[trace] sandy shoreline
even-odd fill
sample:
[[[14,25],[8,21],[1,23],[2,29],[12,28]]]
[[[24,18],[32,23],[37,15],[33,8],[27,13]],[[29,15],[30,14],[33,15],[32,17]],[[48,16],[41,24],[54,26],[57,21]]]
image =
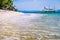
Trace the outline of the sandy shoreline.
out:
[[[21,35],[18,36],[19,30],[17,30],[17,29],[13,27],[14,22],[11,22],[11,19],[15,18],[16,16],[20,16],[21,14],[21,13],[13,11],[5,10],[0,10],[0,40],[20,40],[19,36]]]
[[[9,10],[0,10],[0,40],[40,40],[41,39],[41,40],[46,40],[46,39],[49,40],[51,38],[51,40],[55,40],[55,36],[57,39],[56,40],[60,38],[60,36],[56,36],[55,34],[57,33],[51,33],[51,31],[55,30],[53,28],[50,28],[50,26],[45,23],[41,21],[41,19],[43,16],[42,14],[30,14],[30,15],[26,15],[27,14],[21,13],[21,12],[9,11]],[[44,18],[44,20],[43,21],[46,21],[46,19]],[[51,31],[48,31],[48,28],[49,28],[49,30],[51,30]],[[43,29],[43,30],[40,30],[40,29]],[[45,17],[45,16],[44,16]],[[47,20],[48,20],[48,19]],[[50,20],[50,19],[49,19]],[[38,20],[38,21],[37,21]],[[49,26],[49,27],[48,26]],[[39,28],[40,27],[40,28]],[[47,28],[46,27],[47,27]],[[39,30],[38,29],[39,29]],[[49,36],[48,36],[49,35]],[[58,37],[58,38],[57,37]],[[31,39],[32,38],[32,39]]]

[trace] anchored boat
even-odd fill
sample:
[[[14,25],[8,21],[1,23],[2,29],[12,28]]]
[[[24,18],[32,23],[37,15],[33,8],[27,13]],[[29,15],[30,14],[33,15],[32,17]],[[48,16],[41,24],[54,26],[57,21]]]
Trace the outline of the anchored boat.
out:
[[[43,12],[46,13],[54,13],[55,11],[55,9],[49,8],[44,7],[44,8]]]

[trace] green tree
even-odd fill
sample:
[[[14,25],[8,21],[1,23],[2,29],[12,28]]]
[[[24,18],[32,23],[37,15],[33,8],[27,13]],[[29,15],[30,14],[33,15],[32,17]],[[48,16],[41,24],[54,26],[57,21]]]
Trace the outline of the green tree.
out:
[[[13,5],[13,1],[11,0],[0,0],[0,7],[12,7]]]
[[[13,6],[13,0],[0,0],[0,9],[9,10],[17,11],[18,10],[14,8],[16,7]]]

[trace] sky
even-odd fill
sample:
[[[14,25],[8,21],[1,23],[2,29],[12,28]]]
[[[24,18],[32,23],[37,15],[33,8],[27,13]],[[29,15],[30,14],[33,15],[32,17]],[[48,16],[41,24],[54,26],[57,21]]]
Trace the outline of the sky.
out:
[[[57,9],[55,10],[60,9],[60,0],[14,0],[14,4],[15,8],[17,8],[19,10],[43,10],[44,8],[44,6],[48,8],[53,8]]]

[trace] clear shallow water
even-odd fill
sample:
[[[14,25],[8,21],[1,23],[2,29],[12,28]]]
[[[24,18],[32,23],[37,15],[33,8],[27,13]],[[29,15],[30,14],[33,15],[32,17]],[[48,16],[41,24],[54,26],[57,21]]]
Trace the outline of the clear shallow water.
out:
[[[48,27],[51,28],[52,32],[53,30],[52,29],[58,30],[57,31],[57,33],[60,29],[60,14],[36,14],[34,15],[33,13],[32,18],[34,16],[36,18],[34,18],[30,21],[37,24],[34,24],[38,26],[35,27],[39,27],[37,29],[39,29],[40,26],[37,25],[39,25],[47,27],[48,29]],[[32,14],[28,15],[28,16],[32,16],[30,15]],[[41,24],[42,24],[43,25],[41,25]]]
[[[46,34],[50,35],[48,34],[56,36],[55,35],[55,34],[58,35],[60,34],[60,14],[53,14],[55,13],[51,14],[36,14],[32,13],[34,14],[25,14],[32,17],[31,18],[30,23],[33,25],[28,28],[28,29],[41,30],[43,31],[41,32],[42,31],[38,31],[38,33],[36,32],[38,34],[39,33],[44,34],[42,33],[48,33]],[[49,40],[55,40],[53,37],[52,39]],[[55,39],[58,40],[60,40],[60,39]]]
[[[42,39],[41,40],[55,40],[56,39],[56,40],[60,40],[60,14],[48,14],[47,12],[46,14],[37,14],[37,13],[23,13],[15,17],[14,17],[13,18],[11,17],[11,18],[9,18],[8,20],[4,20],[4,23],[8,22],[8,24],[5,24],[1,26],[1,25],[0,26],[3,27],[4,30],[4,32],[2,33],[2,35],[5,35],[5,37],[6,37],[6,35],[9,36],[10,35],[10,32],[12,36],[6,38],[6,40],[10,40],[11,39],[11,40],[14,40],[15,38],[17,38],[17,40],[20,40],[21,38],[20,37],[23,36],[25,38],[27,37],[28,39],[32,40],[33,39],[34,40],[36,38],[36,40]],[[8,31],[6,33],[4,33],[5,31]],[[28,37],[32,37],[32,39],[29,38]],[[13,29],[9,28],[12,27]],[[4,27],[6,27],[6,29]],[[3,22],[3,21],[0,21]],[[7,21],[5,22],[5,21]],[[6,29],[7,29],[7,30]],[[6,35],[5,35],[6,34]],[[5,40],[5,39],[4,40]]]

